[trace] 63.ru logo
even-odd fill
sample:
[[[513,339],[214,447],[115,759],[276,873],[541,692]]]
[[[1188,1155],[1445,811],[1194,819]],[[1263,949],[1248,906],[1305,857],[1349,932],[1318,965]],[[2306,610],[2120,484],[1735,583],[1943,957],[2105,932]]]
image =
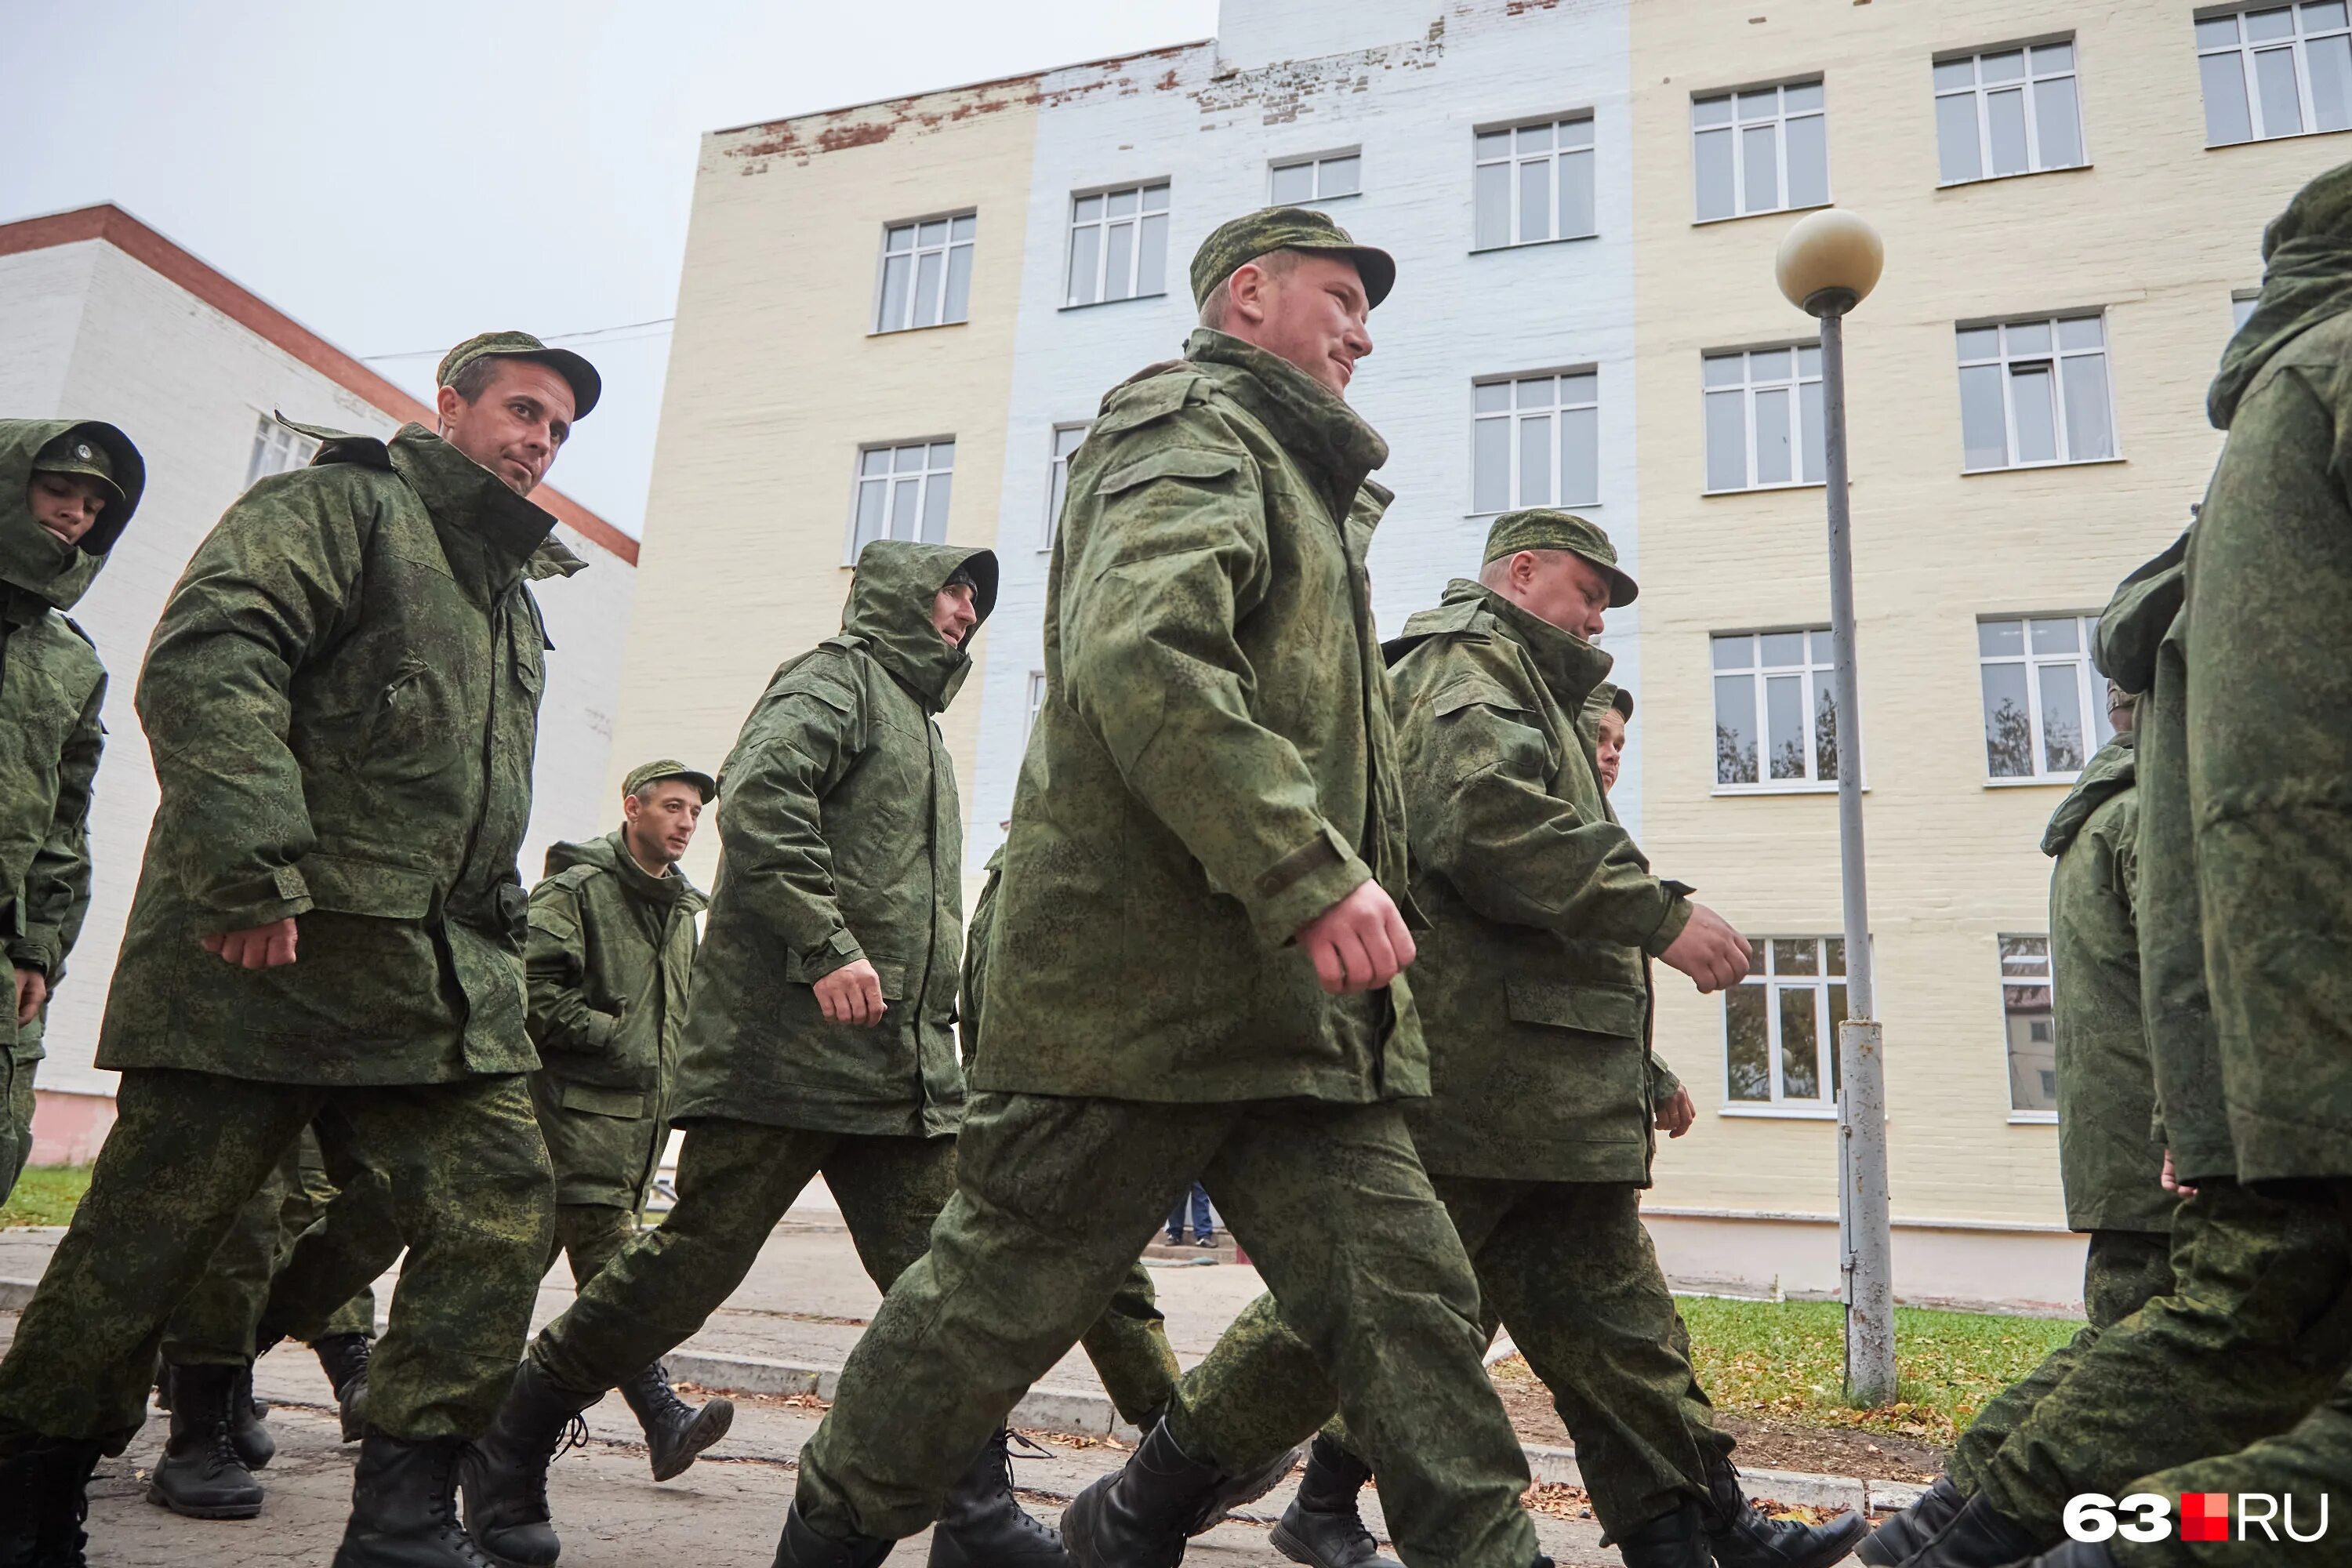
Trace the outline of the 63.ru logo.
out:
[[[2328,1497],[2325,1491],[2317,1498],[2315,1527],[2307,1533],[2298,1530],[2294,1494],[2182,1493],[2178,1497],[2179,1535],[2185,1542],[2243,1542],[2258,1531],[2270,1542],[2288,1541],[2308,1544],[2327,1535]],[[2162,1494],[2137,1493],[2116,1500],[2096,1492],[2072,1496],[2062,1516],[2065,1531],[2073,1540],[2094,1543],[2114,1538],[2144,1542],[2169,1539],[2174,1533],[2175,1499]],[[2238,1521],[2234,1538],[2230,1525],[2233,1511]],[[2303,1512],[2315,1512],[2307,1501]]]

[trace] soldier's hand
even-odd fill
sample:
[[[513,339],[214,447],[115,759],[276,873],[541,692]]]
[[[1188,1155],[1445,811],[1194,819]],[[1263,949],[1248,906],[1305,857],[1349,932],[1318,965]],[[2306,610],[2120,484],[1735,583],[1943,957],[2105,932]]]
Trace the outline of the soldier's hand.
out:
[[[205,951],[232,964],[249,969],[273,967],[296,963],[298,940],[296,918],[288,917],[267,924],[226,932],[207,934],[201,939]]]
[[[2165,1153],[2160,1174],[2160,1184],[2165,1191],[2187,1198],[2196,1195],[2197,1188],[2180,1184],[2177,1179],[2172,1152],[2168,1148]]]
[[[1655,1125],[1658,1130],[1667,1132],[1670,1139],[1678,1139],[1690,1131],[1696,1121],[1696,1108],[1694,1100],[1687,1089],[1678,1087],[1673,1097],[1663,1102],[1656,1108]]]
[[[1694,902],[1690,921],[1671,945],[1660,956],[1664,962],[1692,978],[1701,993],[1713,993],[1738,983],[1749,973],[1753,954],[1748,940],[1713,910]]]
[[[1361,992],[1386,985],[1417,956],[1413,940],[1391,900],[1376,881],[1369,879],[1297,930],[1294,940],[1314,964],[1323,989],[1333,994]]]
[[[15,970],[16,1014],[19,1028],[29,1026],[45,1004],[48,991],[47,975],[39,970],[18,967]]]
[[[813,986],[825,1019],[866,1027],[879,1023],[887,1010],[876,969],[870,961],[861,958],[824,974]]]

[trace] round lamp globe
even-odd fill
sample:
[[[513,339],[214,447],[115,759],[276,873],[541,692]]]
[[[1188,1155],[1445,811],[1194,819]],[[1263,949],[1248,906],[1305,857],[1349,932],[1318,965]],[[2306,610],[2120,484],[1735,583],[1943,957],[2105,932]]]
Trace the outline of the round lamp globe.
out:
[[[1874,228],[1855,214],[1836,207],[1813,212],[1792,226],[1783,239],[1776,257],[1776,278],[1780,290],[1791,302],[1813,314],[1850,309],[1872,290],[1883,272],[1884,244]]]

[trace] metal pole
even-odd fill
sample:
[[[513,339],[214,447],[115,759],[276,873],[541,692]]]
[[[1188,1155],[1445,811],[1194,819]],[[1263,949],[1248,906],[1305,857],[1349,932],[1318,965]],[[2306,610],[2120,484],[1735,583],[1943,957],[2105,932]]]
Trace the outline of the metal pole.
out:
[[[1820,318],[1822,356],[1832,624],[1835,650],[1835,727],[1848,1022],[1840,1027],[1840,1228],[1845,1305],[1846,1392],[1850,1403],[1862,1407],[1885,1406],[1896,1397],[1882,1031],[1875,1018],[1862,809],[1862,742],[1853,581],[1842,316],[1854,300],[1833,293],[1811,302]]]

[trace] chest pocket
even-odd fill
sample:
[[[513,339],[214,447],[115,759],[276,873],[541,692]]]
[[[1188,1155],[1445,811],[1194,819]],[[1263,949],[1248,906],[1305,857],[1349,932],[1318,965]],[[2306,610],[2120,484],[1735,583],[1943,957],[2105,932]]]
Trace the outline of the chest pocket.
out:
[[[368,751],[371,773],[394,780],[411,781],[436,776],[454,766],[464,752],[457,698],[449,673],[416,653],[404,654],[386,677],[370,721]]]

